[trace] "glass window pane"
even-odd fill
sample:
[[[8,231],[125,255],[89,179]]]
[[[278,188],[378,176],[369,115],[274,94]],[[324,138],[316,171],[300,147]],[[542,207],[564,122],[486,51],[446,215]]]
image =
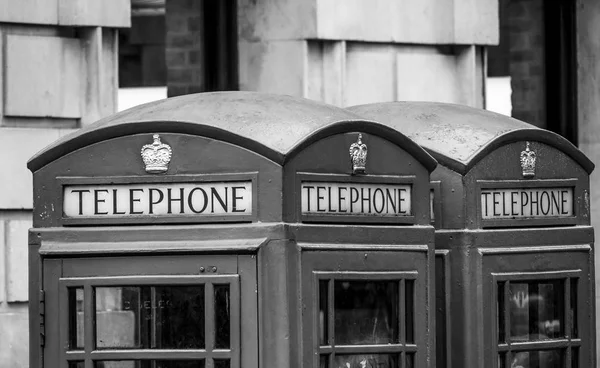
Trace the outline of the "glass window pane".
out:
[[[69,345],[70,349],[84,349],[84,292],[83,288],[68,288],[69,320]]]
[[[329,280],[320,280],[319,283],[319,346],[328,345],[328,290]]]
[[[572,348],[571,355],[571,368],[579,368],[579,349],[577,348]]]
[[[406,317],[405,321],[406,325],[406,343],[414,343],[414,305],[415,299],[414,292],[415,294],[414,281],[412,280],[405,280],[405,309]]]
[[[413,353],[407,353],[406,356],[406,365],[405,363],[406,368],[414,368],[415,366],[415,354]]]
[[[203,358],[199,360],[141,360],[133,361],[135,360],[121,361],[96,361],[94,367],[97,368],[205,368],[205,362]]]
[[[556,281],[520,282],[511,282],[509,287],[510,309],[510,341],[525,341],[549,339],[563,337],[564,333],[564,284],[562,280],[555,280]]]
[[[95,291],[96,299],[96,344],[98,348],[144,348],[177,349],[204,348],[204,285],[193,286],[98,287]]]
[[[85,366],[83,361],[77,361],[79,362],[70,361],[72,362],[68,362],[68,368],[84,368]]]
[[[395,368],[399,367],[398,362],[398,354],[355,354],[351,355],[335,355],[333,367],[354,368]]]
[[[162,286],[155,288],[156,292],[155,301],[153,306],[156,311],[155,334],[156,344],[152,344],[152,348],[167,349],[195,349],[204,348],[205,344],[205,311],[204,286]]]
[[[560,350],[544,350],[540,351],[528,351],[512,352],[512,358],[510,367],[537,368],[564,368],[563,359],[564,352]]]
[[[500,353],[498,357],[498,368],[506,368],[505,359],[506,361],[506,353]]]
[[[497,314],[498,342],[501,343],[505,341],[505,300],[504,302],[505,283],[503,282],[498,283],[497,308]]]
[[[230,368],[230,360],[228,359],[214,359],[214,368]]]
[[[335,335],[336,345],[367,344],[385,344],[398,342],[398,304],[399,298],[398,281],[334,281]]]
[[[141,321],[146,321],[151,319],[150,308],[150,303],[144,304],[141,293],[143,291],[138,287],[97,287],[95,290],[95,295],[96,339],[96,344],[97,348],[135,348],[142,347],[140,340],[141,335],[140,331],[147,326]]]
[[[329,355],[321,355],[320,358],[319,368],[328,368],[329,366]]]
[[[571,337],[575,338],[578,337],[578,328],[577,309],[578,281],[577,279],[570,279],[570,303],[571,325]]]
[[[230,348],[230,289],[229,285],[214,285],[214,300],[215,306],[214,310],[215,316],[215,349],[226,349]]]

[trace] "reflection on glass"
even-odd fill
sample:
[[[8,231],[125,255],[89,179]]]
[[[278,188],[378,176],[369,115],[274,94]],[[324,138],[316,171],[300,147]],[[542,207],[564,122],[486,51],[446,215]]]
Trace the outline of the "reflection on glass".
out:
[[[399,298],[397,281],[334,281],[335,335],[336,345],[377,344],[395,343],[399,342],[398,325],[398,304]]]
[[[564,336],[564,287],[563,281],[541,281],[537,282],[511,282],[509,288],[510,320],[510,341],[523,341],[540,340],[560,337]]]
[[[79,361],[75,362],[74,361],[70,361],[69,363],[68,361],[68,368],[84,368],[85,366],[84,362],[83,361]]]
[[[319,346],[328,345],[328,290],[329,280],[320,280],[319,283]]]
[[[148,348],[171,349],[185,349],[204,348],[204,289],[203,285],[192,286],[99,287],[95,289],[96,301],[96,344],[98,348]]]
[[[570,279],[570,303],[571,325],[571,337],[576,338],[578,335],[578,329],[577,308],[577,298],[578,292],[577,294],[578,279]]]
[[[506,357],[506,353],[500,353],[498,357],[498,368],[506,368],[505,362]]]
[[[229,285],[214,285],[214,299],[215,307],[214,305],[215,319],[215,349],[226,349],[230,348],[230,290]]]
[[[504,295],[505,289],[505,284],[506,283],[502,282],[498,283],[497,308],[498,338],[498,342],[501,343],[505,341],[505,315],[504,317],[505,310]]]
[[[513,368],[564,368],[563,359],[563,352],[559,350],[546,350],[544,351],[527,351],[513,352],[510,367]]]
[[[205,368],[205,362],[203,358],[199,360],[139,360],[135,361],[131,360],[127,361],[95,361],[95,368]]]
[[[405,363],[406,368],[414,368],[415,366],[415,354],[413,353],[407,353],[406,356],[406,365]]]
[[[228,359],[214,359],[214,368],[230,368],[230,360]]]
[[[336,355],[334,359],[334,367],[353,368],[395,368],[399,367],[398,362],[398,356],[395,354],[355,354],[351,355]]]
[[[579,349],[577,348],[572,348],[571,355],[571,368],[579,368]]]
[[[321,355],[320,358],[319,368],[328,368],[329,366],[329,356],[327,355]]]
[[[84,349],[84,292],[83,288],[68,288],[69,332],[69,345],[70,349]]]
[[[405,280],[405,309],[406,317],[405,321],[406,329],[406,343],[414,343],[414,299],[415,301],[414,292],[414,281],[410,280]]]

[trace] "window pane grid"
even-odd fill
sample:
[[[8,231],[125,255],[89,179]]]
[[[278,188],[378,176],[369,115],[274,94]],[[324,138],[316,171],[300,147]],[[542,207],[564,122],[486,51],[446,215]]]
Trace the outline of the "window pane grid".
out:
[[[336,367],[340,365],[340,360],[358,367],[367,364],[365,358],[381,367],[392,367],[412,368],[416,359],[417,345],[413,343],[414,339],[414,329],[411,324],[407,332],[407,314],[410,319],[414,319],[415,292],[414,279],[396,278],[379,278],[375,277],[354,279],[351,275],[343,275],[347,277],[332,277],[317,277],[318,296],[316,303],[318,313],[317,350],[317,364],[321,367]],[[364,344],[348,344],[336,341],[336,301],[339,307],[340,301],[335,299],[340,287],[340,283],[347,284],[372,286],[378,283],[379,288],[388,291],[395,289],[397,294],[392,303],[394,316],[392,324],[383,338],[383,342]],[[407,283],[411,295],[407,299]],[[368,309],[368,305],[359,303],[358,305]],[[328,295],[323,295],[325,287]],[[384,340],[392,338],[389,343]],[[386,320],[392,316],[386,315]],[[374,325],[373,332],[378,327]],[[407,338],[411,341],[407,344]]]
[[[67,350],[63,352],[63,356],[71,366],[88,368],[103,367],[102,362],[126,362],[135,367],[153,367],[159,363],[166,367],[175,366],[180,362],[187,367],[201,361],[204,368],[239,367],[239,348],[235,345],[239,344],[239,336],[231,333],[239,328],[239,314],[230,309],[240,307],[237,299],[239,295],[236,276],[212,276],[210,280],[196,278],[192,281],[190,277],[170,277],[170,282],[166,282],[166,277],[143,278],[135,277],[125,282],[118,282],[117,278],[99,278],[67,279],[61,280],[67,290],[77,290],[83,288],[83,309],[85,350]],[[204,288],[205,316],[206,321],[213,318],[206,318],[211,312],[214,316],[215,310],[214,305],[209,305],[208,301],[215,302],[213,285],[230,288],[228,293],[230,320],[229,337],[230,348],[213,347],[215,342],[214,331],[207,333],[204,349],[197,349],[125,348],[104,348],[98,351],[96,345],[97,324],[95,319],[96,303],[96,288],[115,287],[115,288],[128,286],[135,287],[147,286],[151,304],[155,305],[159,302],[156,288],[173,286],[171,287],[200,286]],[[156,326],[156,332],[151,337],[151,346],[155,347],[157,343],[155,334],[160,332],[161,326]],[[151,313],[151,320],[156,321],[158,317],[156,308],[152,308]],[[67,326],[70,340],[76,338],[73,334],[74,328]],[[66,301],[69,311],[73,308],[72,296]],[[214,344],[208,345],[209,340]],[[138,279],[143,282],[137,284]],[[101,282],[108,279],[107,283]],[[121,367],[113,364],[114,367]],[[182,278],[183,282],[178,281]]]
[[[498,367],[510,367],[517,363],[519,359],[531,359],[534,363],[540,360],[544,360],[548,367],[557,367],[578,368],[578,349],[581,344],[581,340],[577,338],[577,313],[576,298],[577,277],[565,277],[563,278],[513,280],[518,287],[512,287],[511,280],[504,280],[496,282],[497,292],[497,309],[496,320],[498,344]],[[522,285],[526,285],[527,295],[527,301],[533,295],[543,300],[541,291],[545,288],[553,291],[555,299],[559,299],[558,306],[563,309],[559,314],[562,320],[545,321],[547,337],[543,334],[532,335],[523,341],[515,340],[512,328],[515,321],[511,321],[511,296],[514,303],[521,300],[510,292]],[[537,313],[545,312],[548,318],[548,312],[541,307],[538,307]],[[542,322],[532,317],[534,324]],[[561,286],[557,288],[552,288],[552,284]]]

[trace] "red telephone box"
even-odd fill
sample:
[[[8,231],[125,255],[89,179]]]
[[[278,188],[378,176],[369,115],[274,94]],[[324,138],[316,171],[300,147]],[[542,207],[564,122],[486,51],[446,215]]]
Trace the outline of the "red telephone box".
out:
[[[379,120],[402,132],[425,148],[440,163],[432,175],[432,211],[435,215],[436,237],[436,351],[438,367],[555,368],[596,367],[593,229],[590,225],[590,174],[595,166],[584,154],[561,136],[505,116],[460,105],[419,102],[396,102],[352,107],[348,109],[366,118]]]
[[[429,218],[429,175],[437,162],[414,142],[387,126],[368,121],[342,109],[302,99],[254,93],[232,92],[189,95],[143,105],[103,119],[51,145],[28,162],[34,179],[34,227],[30,233],[30,309],[31,367],[94,368],[153,368],[352,367],[433,367],[433,253],[434,231]]]

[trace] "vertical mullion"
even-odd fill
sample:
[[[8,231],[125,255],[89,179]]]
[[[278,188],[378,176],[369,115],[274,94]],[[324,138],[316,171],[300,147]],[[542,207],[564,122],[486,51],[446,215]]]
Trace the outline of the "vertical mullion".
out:
[[[214,288],[212,282],[207,282],[205,285],[205,346],[207,355],[205,362],[205,368],[213,368],[213,363],[212,354],[214,347],[214,320],[215,316],[214,309]]]
[[[93,368],[93,363],[91,359],[91,352],[95,347],[95,328],[94,324],[95,314],[95,294],[92,286],[88,281],[84,285],[84,334],[85,368]]]
[[[564,327],[565,331],[564,335],[568,338],[569,344],[566,350],[566,368],[571,368],[572,359],[571,358],[572,353],[571,344],[572,335],[571,337],[572,326],[571,303],[571,278],[567,277],[564,281],[564,304],[564,310],[563,314],[566,322]]]
[[[240,336],[241,332],[240,315],[240,299],[239,278],[235,277],[230,284],[230,299],[229,303],[230,313],[230,348],[232,353],[231,360],[231,368],[240,368]]]
[[[399,282],[399,306],[398,310],[399,316],[398,321],[399,319],[399,328],[398,332],[399,336],[399,342],[402,346],[406,344],[406,312],[405,308],[406,302],[406,298],[405,291],[406,293],[405,283],[405,279],[401,279]],[[402,367],[404,367],[404,363],[402,363]]]
[[[571,292],[570,287],[571,285],[570,278],[566,278],[564,281],[564,289],[565,291],[563,295],[564,299],[563,303],[564,307],[563,315],[566,322],[564,327],[565,331],[565,336],[569,341],[569,346],[572,338],[571,334],[572,328],[571,307]]]
[[[334,285],[335,279],[328,279],[327,308],[328,317],[327,326],[327,333],[328,343],[331,347],[331,354],[329,354],[329,368],[333,367],[335,354],[335,334],[334,336],[335,328],[334,330],[335,325],[334,321],[335,317],[335,310]]]
[[[61,358],[59,363],[61,367],[67,367],[68,363],[66,359],[66,350],[70,349],[70,344],[72,340],[72,333],[71,327],[72,313],[75,312],[75,319],[76,317],[76,311],[71,310],[71,305],[70,301],[69,288],[61,284],[59,294],[59,340],[64,347],[60,353]],[[84,317],[86,314],[84,309],[84,311]],[[66,301],[66,307],[64,304]]]
[[[511,334],[510,325],[511,327],[510,312],[509,294],[510,286],[510,281],[503,282],[504,291],[503,289],[504,295],[504,306],[503,304],[504,312],[504,324],[505,338],[505,342],[508,346],[508,351],[506,356],[509,357],[511,350]]]
[[[156,341],[157,343],[157,322],[156,309],[157,305],[156,300],[156,289],[153,285],[150,288],[150,298],[151,324],[150,329],[151,327],[151,340],[150,345],[152,349],[157,347]]]

